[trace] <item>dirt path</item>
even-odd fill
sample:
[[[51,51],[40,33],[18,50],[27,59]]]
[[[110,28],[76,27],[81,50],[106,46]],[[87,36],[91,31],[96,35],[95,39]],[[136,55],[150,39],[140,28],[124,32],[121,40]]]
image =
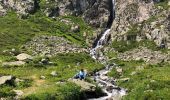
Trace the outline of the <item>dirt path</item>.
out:
[[[30,79],[33,79],[33,83],[32,86],[27,88],[22,91],[24,92],[23,96],[26,96],[33,93],[37,93],[36,92],[39,88],[40,87],[45,84],[45,80],[39,79],[40,78],[35,75],[34,75],[30,77],[32,78]]]

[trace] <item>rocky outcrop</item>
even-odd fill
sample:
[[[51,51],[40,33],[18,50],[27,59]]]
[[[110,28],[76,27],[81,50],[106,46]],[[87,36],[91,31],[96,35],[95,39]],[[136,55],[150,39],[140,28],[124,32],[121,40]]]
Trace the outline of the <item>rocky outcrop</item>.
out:
[[[13,83],[15,78],[13,76],[9,75],[10,76],[0,76],[0,85],[2,85],[8,83],[10,84],[12,82]]]
[[[118,41],[122,40],[127,41],[132,40],[139,41],[147,39],[155,42],[157,46],[166,45],[167,48],[170,48],[169,33],[170,31],[168,27],[169,25],[169,11],[170,9],[165,9],[161,6],[158,6],[159,0],[118,0],[116,3],[116,17],[111,29],[112,35],[112,40],[114,41]],[[169,5],[165,3],[164,5],[167,6]]]
[[[67,40],[61,37],[53,36],[47,36],[43,35],[41,36],[35,37],[30,41],[25,44],[25,45],[21,48],[30,52],[32,52],[33,55],[46,55],[53,56],[57,54],[57,53],[61,53],[76,52],[74,53],[78,52],[76,53],[83,52],[89,52],[85,49],[80,47],[80,46],[73,44]]]
[[[69,79],[69,81],[74,83],[81,87],[82,90],[85,91],[95,91],[96,90],[96,86],[90,83],[77,79]]]
[[[170,55],[168,54],[161,53],[160,51],[153,51],[146,48],[137,48],[139,49],[135,49],[131,51],[128,51],[124,53],[122,53],[118,55],[118,59],[125,60],[123,61],[137,60],[135,61],[141,60],[145,61],[147,63],[151,64],[155,64],[165,62],[170,62]]]
[[[4,12],[5,14],[6,10],[11,9],[15,10],[16,12],[23,15],[27,15],[29,13],[33,13],[37,10],[35,9],[38,9],[38,0],[0,0],[0,6],[3,6],[1,7],[0,8],[0,12]],[[2,15],[1,13],[0,15]]]
[[[46,0],[46,2],[42,5],[44,5],[43,8],[45,9],[43,9],[47,16],[51,17],[55,17],[60,15],[63,16],[70,15],[79,16],[83,16],[84,20],[91,25],[97,27],[106,27],[110,14],[110,4],[109,6],[111,0],[61,0],[63,1],[59,0],[52,1],[50,0]],[[48,6],[49,5],[51,6]]]

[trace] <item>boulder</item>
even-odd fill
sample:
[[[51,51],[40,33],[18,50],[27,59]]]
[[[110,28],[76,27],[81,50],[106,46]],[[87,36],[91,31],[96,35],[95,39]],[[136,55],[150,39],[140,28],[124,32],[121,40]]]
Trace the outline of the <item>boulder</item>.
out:
[[[29,55],[25,53],[22,53],[16,56],[16,58],[20,61],[28,60],[32,59],[32,56]]]
[[[44,80],[46,77],[41,75],[40,78],[40,79]]]
[[[53,76],[57,76],[57,72],[56,71],[52,71],[50,74]]]
[[[123,71],[123,69],[118,67],[116,67],[116,71],[119,73],[122,73]]]
[[[83,91],[95,91],[96,90],[96,86],[95,85],[84,81],[85,80],[74,79],[70,79],[67,81],[75,83],[76,85],[80,86]]]
[[[13,62],[3,62],[2,65],[4,67],[12,67],[17,66],[15,67],[21,66],[25,64],[25,62],[21,61],[15,61]]]
[[[13,90],[16,94],[18,96],[22,96],[24,92],[20,90]]]
[[[49,59],[45,58],[43,58],[42,60],[41,58],[41,63],[45,64],[49,64]]]
[[[0,85],[2,85],[6,83],[6,82],[13,81],[14,77],[10,75],[8,76],[1,76],[0,79]]]

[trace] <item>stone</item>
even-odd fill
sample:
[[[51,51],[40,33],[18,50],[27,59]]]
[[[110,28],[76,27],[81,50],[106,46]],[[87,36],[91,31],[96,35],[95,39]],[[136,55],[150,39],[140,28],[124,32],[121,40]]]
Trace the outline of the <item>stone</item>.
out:
[[[22,53],[16,56],[16,58],[20,61],[28,60],[32,59],[32,56],[29,55],[25,53]]]
[[[25,64],[25,62],[21,61],[15,61],[13,62],[3,62],[2,65],[4,67],[14,67],[17,66],[15,67],[21,66]]]
[[[130,80],[130,78],[120,78],[122,79],[117,79],[117,81],[121,81],[126,82]]]
[[[116,67],[116,71],[119,73],[122,73],[123,71],[123,69],[118,67]]]
[[[19,90],[13,90],[16,94],[17,96],[21,96],[25,93],[23,91]]]
[[[53,76],[57,76],[57,72],[56,71],[52,71],[50,74]]]
[[[94,84],[89,83],[82,80],[76,79],[70,79],[67,81],[72,82],[76,84],[81,87],[81,90],[88,91],[95,91],[96,87]]]
[[[41,61],[41,63],[45,64],[49,64],[49,58],[47,59],[48,58],[43,58]]]
[[[105,80],[109,79],[108,78],[108,76],[100,75],[100,79]]]
[[[72,32],[76,32],[75,33],[80,31],[80,27],[76,25],[77,26],[72,26],[71,29]]]
[[[132,76],[136,74],[136,72],[134,70],[130,75]]]
[[[1,4],[0,7],[0,16],[5,16],[7,12],[6,11],[2,6]]]
[[[15,83],[23,82],[24,80],[17,78],[15,79]]]
[[[44,80],[46,77],[41,75],[40,78],[40,79]]]
[[[0,85],[2,85],[6,83],[8,81],[10,81],[14,79],[14,77],[10,75],[8,76],[1,76],[0,79]]]

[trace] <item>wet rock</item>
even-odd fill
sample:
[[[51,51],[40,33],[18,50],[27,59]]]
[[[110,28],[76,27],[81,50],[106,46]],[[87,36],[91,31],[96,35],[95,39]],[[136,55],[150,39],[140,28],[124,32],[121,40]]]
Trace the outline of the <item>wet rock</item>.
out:
[[[109,79],[108,78],[108,76],[100,75],[100,79],[105,80]]]
[[[32,56],[29,55],[25,53],[22,53],[16,56],[16,58],[20,61],[28,60],[32,59]]]
[[[25,64],[25,62],[21,61],[15,61],[13,62],[3,62],[2,65],[4,67],[16,67],[21,66]]]

